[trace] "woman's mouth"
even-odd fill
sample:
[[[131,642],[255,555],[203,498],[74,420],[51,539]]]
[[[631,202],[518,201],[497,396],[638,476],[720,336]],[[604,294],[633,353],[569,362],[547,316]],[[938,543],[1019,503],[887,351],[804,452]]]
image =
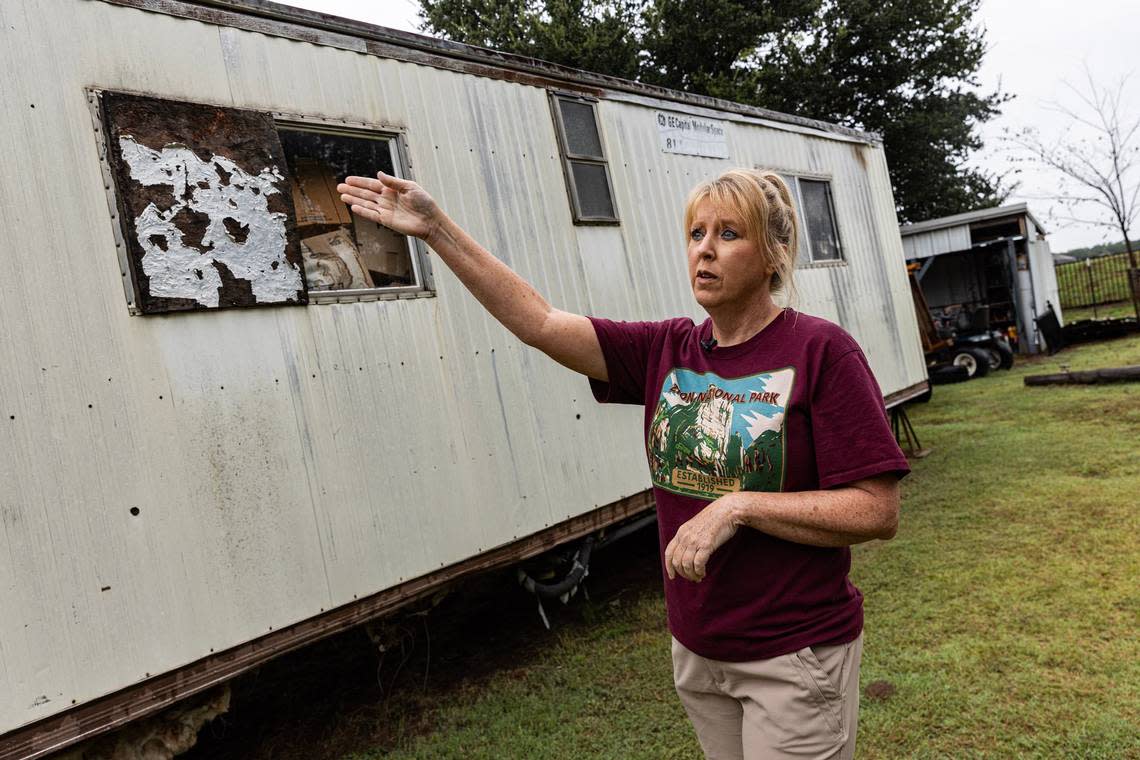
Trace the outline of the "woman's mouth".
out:
[[[708,282],[717,279],[717,276],[708,271],[700,270],[696,273],[696,279],[699,281],[703,281]]]

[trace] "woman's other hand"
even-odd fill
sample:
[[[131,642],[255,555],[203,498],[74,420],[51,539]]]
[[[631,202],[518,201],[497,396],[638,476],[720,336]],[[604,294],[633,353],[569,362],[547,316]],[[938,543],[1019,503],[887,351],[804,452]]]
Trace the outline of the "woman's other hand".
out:
[[[427,240],[439,227],[442,213],[434,199],[415,182],[378,172],[376,179],[349,175],[337,188],[343,202],[349,205],[353,213],[382,225],[399,233]]]
[[[734,535],[737,529],[730,503],[731,494],[711,502],[695,516],[681,526],[666,548],[664,555],[665,570],[672,581],[677,575],[691,581],[698,582],[705,578],[707,563],[711,555]]]

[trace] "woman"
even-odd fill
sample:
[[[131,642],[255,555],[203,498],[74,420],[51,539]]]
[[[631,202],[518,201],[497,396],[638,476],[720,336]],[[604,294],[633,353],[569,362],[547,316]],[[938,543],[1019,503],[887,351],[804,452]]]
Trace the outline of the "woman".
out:
[[[796,213],[787,187],[777,174],[734,169],[693,189],[685,208],[688,272],[693,295],[710,317],[698,326],[687,318],[653,322],[616,322],[559,311],[449,219],[418,184],[379,173],[377,180],[350,176],[338,189],[354,213],[426,241],[489,312],[521,340],[588,378],[599,402],[644,404],[647,450],[657,507],[676,688],[707,758],[851,758],[855,750],[863,597],[848,579],[851,543],[894,536],[898,517],[898,480],[909,468],[890,431],[880,391],[856,342],[837,325],[775,305],[773,293],[791,288],[797,241]]]

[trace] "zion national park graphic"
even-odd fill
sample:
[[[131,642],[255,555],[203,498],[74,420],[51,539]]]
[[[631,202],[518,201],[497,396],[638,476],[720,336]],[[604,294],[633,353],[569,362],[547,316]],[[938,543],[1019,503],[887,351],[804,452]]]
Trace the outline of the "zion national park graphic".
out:
[[[699,373],[686,369],[674,369],[665,379],[648,433],[647,448],[652,479],[656,486],[680,494],[710,499],[735,491],[780,491],[783,484],[785,440],[785,411],[794,381],[794,370],[790,367],[742,378],[724,379],[712,373]]]

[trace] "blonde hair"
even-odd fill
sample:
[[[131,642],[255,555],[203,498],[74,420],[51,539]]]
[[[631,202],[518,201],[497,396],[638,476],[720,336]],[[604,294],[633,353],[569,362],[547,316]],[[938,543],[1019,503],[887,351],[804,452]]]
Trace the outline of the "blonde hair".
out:
[[[769,288],[773,295],[782,291],[788,303],[794,300],[796,294],[793,276],[799,241],[799,230],[796,211],[789,188],[779,174],[771,171],[737,168],[725,172],[717,178],[701,182],[689,193],[684,212],[686,241],[688,239],[697,207],[706,200],[725,208],[741,218],[745,238],[759,242],[760,254],[772,272],[769,282]]]

